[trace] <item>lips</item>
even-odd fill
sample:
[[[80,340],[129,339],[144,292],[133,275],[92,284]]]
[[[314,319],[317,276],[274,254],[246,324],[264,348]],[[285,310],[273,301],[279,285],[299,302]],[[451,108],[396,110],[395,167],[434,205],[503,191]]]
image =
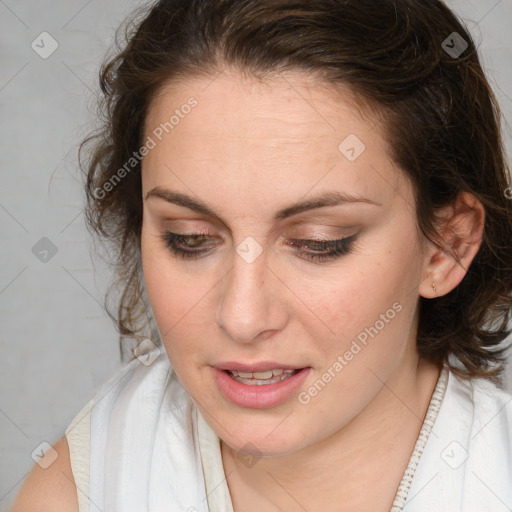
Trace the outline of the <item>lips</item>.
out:
[[[249,364],[233,363],[224,363],[222,368],[212,367],[214,378],[219,390],[226,400],[240,407],[259,409],[273,407],[291,398],[301,387],[312,371],[312,367],[300,368],[273,362],[269,362]],[[234,377],[232,373],[239,370],[226,369],[235,367],[254,370],[267,370],[271,368],[278,368],[288,366],[287,370],[292,373],[284,373],[284,369],[281,375],[267,379],[246,379],[239,376]],[[259,371],[251,371],[252,376],[258,375]]]

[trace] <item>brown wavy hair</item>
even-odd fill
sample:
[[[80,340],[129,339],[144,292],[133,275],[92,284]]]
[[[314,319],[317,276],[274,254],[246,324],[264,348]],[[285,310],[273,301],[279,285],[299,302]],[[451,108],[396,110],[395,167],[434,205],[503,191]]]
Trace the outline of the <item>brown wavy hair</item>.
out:
[[[80,165],[86,177],[86,226],[115,249],[110,259],[115,270],[112,289],[105,295],[105,308],[119,329],[121,353],[127,339],[159,338],[144,289],[140,255],[142,200],[140,162],[113,187],[108,187],[118,172],[142,145],[144,121],[153,97],[166,83],[182,78],[215,76],[228,66],[258,78],[290,70],[318,77],[328,85],[348,87],[362,103],[383,113],[386,136],[395,162],[414,184],[418,228],[427,238],[443,247],[435,229],[436,210],[452,202],[461,191],[471,192],[483,203],[486,215],[483,242],[464,279],[452,292],[434,299],[420,298],[417,343],[420,356],[436,362],[446,362],[462,377],[486,377],[499,381],[502,373],[512,305],[512,245],[511,184],[502,141],[500,109],[480,63],[475,44],[461,20],[440,0],[191,0],[161,0],[135,12],[117,31],[114,53],[106,58],[100,70],[101,98],[99,108],[101,127],[80,144]],[[114,291],[119,292],[116,299],[117,312],[110,312],[108,301]],[[446,51],[451,47],[463,52],[458,56]]]

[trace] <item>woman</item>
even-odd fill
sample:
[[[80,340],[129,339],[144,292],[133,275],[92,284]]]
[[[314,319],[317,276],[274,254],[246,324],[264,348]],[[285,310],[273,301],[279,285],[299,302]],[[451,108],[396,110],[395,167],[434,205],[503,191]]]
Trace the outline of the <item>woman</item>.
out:
[[[123,290],[116,319],[122,336],[142,340],[130,362],[86,405],[54,447],[60,457],[46,471],[35,467],[19,495],[15,510],[190,511],[400,511],[500,511],[512,508],[512,398],[498,387],[511,310],[512,226],[509,180],[499,128],[499,110],[468,33],[442,1],[387,0],[377,3],[364,0],[167,0],[153,4],[131,27],[125,47],[102,68],[101,80],[106,118],[102,132],[85,142],[93,146],[87,165],[87,216],[90,226],[118,248],[116,267]]]

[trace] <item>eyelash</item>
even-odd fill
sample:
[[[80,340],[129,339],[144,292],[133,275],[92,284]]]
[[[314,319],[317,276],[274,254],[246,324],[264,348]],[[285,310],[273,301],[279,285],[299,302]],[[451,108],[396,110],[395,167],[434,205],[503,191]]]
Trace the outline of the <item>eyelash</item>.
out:
[[[327,253],[300,251],[305,258],[314,261],[331,261],[336,259],[351,252],[352,246],[356,239],[357,235],[351,236],[336,240],[308,240],[302,239],[298,240],[294,240],[288,245],[295,245],[308,246],[308,244],[317,244],[317,247],[324,251],[328,250]],[[178,234],[168,231],[159,236],[167,247],[176,256],[182,259],[193,260],[208,252],[207,250],[198,251],[182,249],[177,247],[177,243],[184,243],[185,239],[192,239],[194,241],[210,237],[208,233],[187,234]]]

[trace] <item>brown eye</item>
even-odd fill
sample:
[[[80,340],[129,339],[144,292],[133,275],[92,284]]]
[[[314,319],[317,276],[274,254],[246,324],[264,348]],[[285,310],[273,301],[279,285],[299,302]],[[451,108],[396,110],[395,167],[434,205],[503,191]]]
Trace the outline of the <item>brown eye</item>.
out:
[[[178,234],[167,231],[161,235],[161,237],[166,247],[175,255],[184,259],[194,259],[209,251],[207,250],[198,251],[193,248],[202,247],[204,241],[211,237],[206,234]]]
[[[305,247],[310,250],[300,250],[301,254],[307,259],[310,259],[316,261],[322,261],[333,260],[349,253],[352,245],[356,241],[357,235],[351,236],[336,240],[293,240],[290,245]]]

